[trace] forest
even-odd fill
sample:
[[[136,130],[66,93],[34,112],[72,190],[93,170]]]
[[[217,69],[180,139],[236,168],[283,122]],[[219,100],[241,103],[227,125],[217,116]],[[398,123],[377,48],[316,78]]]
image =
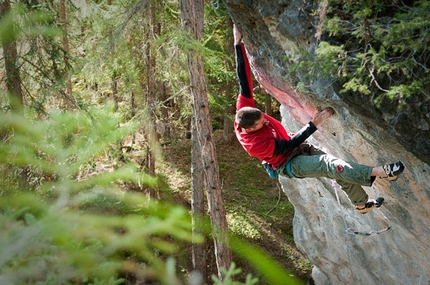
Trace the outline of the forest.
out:
[[[235,100],[238,90],[235,68],[232,28],[233,23],[222,0],[41,0],[0,0],[0,108],[0,221],[0,284],[296,284],[311,283],[312,265],[294,245],[292,230],[293,208],[275,180],[269,178],[259,162],[247,157],[235,140],[233,126]],[[360,17],[372,20],[370,9],[359,10],[348,1],[344,3],[321,1],[320,11],[322,38],[329,33],[333,41],[322,43],[314,58],[305,51],[302,61],[288,71],[298,90],[317,72],[327,77],[338,76],[341,91],[368,94],[384,91],[387,96],[374,96],[375,106],[394,99],[402,109],[411,96],[427,102],[428,72],[428,36],[429,25],[427,1],[417,1],[416,8],[403,12],[396,25],[411,34],[410,41],[400,41],[401,33],[383,33],[388,24],[381,24],[376,31],[384,36],[378,52],[372,48],[351,59],[352,36],[370,46],[373,40],[352,29]],[[255,82],[256,99],[260,108],[277,117],[279,105]],[[387,63],[378,59],[389,52],[394,62]],[[398,53],[407,54],[404,61],[394,60]]]
[[[0,213],[1,224],[0,245],[1,251],[0,284],[199,284],[206,283],[227,284],[255,284],[257,278],[248,273],[258,271],[257,275],[273,275],[274,280],[294,280],[285,269],[263,250],[252,246],[252,240],[261,240],[261,234],[247,220],[251,214],[244,206],[231,206],[219,216],[207,218],[208,208],[223,208],[220,179],[233,183],[233,178],[220,178],[219,174],[242,167],[234,161],[221,160],[220,171],[216,161],[215,144],[208,150],[195,150],[194,140],[197,135],[192,133],[193,101],[187,62],[194,54],[205,60],[206,100],[211,113],[196,116],[205,116],[211,136],[232,152],[238,152],[232,136],[233,105],[237,90],[235,77],[231,22],[225,8],[220,3],[199,1],[180,4],[201,8],[201,38],[192,38],[181,24],[180,6],[177,1],[7,1],[1,3],[2,84],[1,89],[1,186]],[[214,161],[211,174],[217,185],[213,195],[204,192],[211,186],[201,166],[191,166],[191,153],[212,152]],[[273,195],[262,211],[266,212],[275,206],[280,189],[268,178],[262,187],[272,189]],[[257,164],[242,155],[246,165],[260,171]],[[277,202],[280,209],[290,207],[287,201]],[[229,219],[231,232],[227,232],[227,216],[235,216]],[[260,96],[261,104],[267,104],[265,94]],[[215,252],[223,251],[224,261]],[[249,187],[244,180],[239,187]],[[242,270],[234,261],[247,269]]]

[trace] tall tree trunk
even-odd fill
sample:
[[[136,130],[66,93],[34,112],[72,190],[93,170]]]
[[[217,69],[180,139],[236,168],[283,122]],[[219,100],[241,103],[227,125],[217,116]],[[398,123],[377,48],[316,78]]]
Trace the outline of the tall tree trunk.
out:
[[[146,100],[148,108],[149,114],[150,123],[146,128],[148,143],[148,154],[147,166],[150,173],[155,174],[155,156],[152,148],[152,144],[155,140],[156,132],[156,118],[154,112],[155,104],[158,92],[155,74],[156,68],[156,61],[155,54],[151,51],[152,47],[151,42],[153,42],[154,37],[159,33],[157,24],[155,18],[155,4],[151,3],[148,10],[146,11],[144,17],[149,20],[145,25],[145,33],[144,37],[145,43],[145,53],[146,75]]]
[[[22,110],[23,106],[23,99],[21,85],[21,81],[19,69],[17,63],[17,48],[16,43],[13,37],[9,38],[3,34],[1,34],[1,41],[3,48],[3,54],[5,62],[6,76],[6,81],[7,89],[10,94],[11,104],[12,110],[17,111]],[[10,0],[0,1],[0,20],[10,9]]]
[[[66,98],[66,106],[72,106],[73,99],[72,94],[72,85],[71,78],[69,73],[69,69],[70,65],[69,58],[70,51],[69,44],[68,29],[67,16],[65,0],[60,0],[60,20],[63,31],[63,48],[65,53],[64,57],[64,61],[66,66],[65,80],[66,84],[66,90],[65,94]]]
[[[224,116],[223,127],[223,137],[226,142],[231,142],[235,139],[233,123],[231,118],[234,117],[235,109],[235,104],[230,104],[226,109],[226,115]],[[237,82],[232,82],[228,81],[226,85],[224,90],[225,96],[228,102],[232,102],[236,101],[232,98],[235,98],[237,94],[232,90],[237,90]],[[231,55],[231,59],[235,54],[234,47],[231,43],[233,41],[231,32],[228,37],[228,39],[225,43],[225,49],[227,54]],[[234,70],[235,67],[232,61],[226,59],[225,62],[228,70]],[[233,23],[230,17],[227,17],[226,24],[227,27],[232,27]]]
[[[192,136],[193,140],[192,147],[192,166],[191,170],[192,176],[192,198],[191,202],[192,216],[192,229],[193,239],[199,235],[205,236],[204,230],[204,215],[205,211],[204,194],[204,187],[205,183],[204,178],[204,171],[203,162],[201,156],[201,149],[198,143],[194,143],[194,138],[198,138],[196,117],[193,113],[192,124]],[[196,244],[198,243],[192,243],[192,257],[193,269],[199,272],[204,280],[209,281],[207,272],[206,247],[206,243]]]
[[[164,125],[163,130],[162,136],[164,141],[169,141],[171,138],[171,127],[169,115],[169,110],[174,99],[168,100],[169,95],[168,88],[168,81],[164,81],[161,85],[161,92],[160,97],[163,102],[162,106],[161,107],[161,113],[163,125]]]
[[[114,111],[117,111],[119,106],[118,89],[118,84],[117,73],[118,72],[114,71],[111,77],[111,90],[114,101]],[[111,44],[110,50],[110,54],[111,56],[115,55],[116,45],[116,43],[112,31],[110,31],[108,35],[109,37],[109,41]],[[111,1],[107,1],[106,5],[112,5]],[[134,111],[133,109],[132,112]]]
[[[190,85],[193,101],[193,129],[193,150],[192,159],[195,167],[201,167],[202,171],[193,168],[193,177],[196,170],[198,175],[203,175],[204,185],[197,185],[193,182],[193,191],[201,191],[204,187],[206,190],[214,240],[215,253],[219,278],[223,279],[220,269],[223,267],[229,269],[231,262],[231,252],[228,246],[228,239],[226,215],[221,193],[218,165],[216,157],[215,145],[213,139],[212,129],[208,103],[206,84],[204,76],[203,59],[201,55],[195,50],[191,49],[187,51],[188,68],[190,77]],[[179,0],[182,21],[185,32],[189,33],[191,40],[201,42],[203,34],[204,6],[204,0]],[[192,198],[201,199],[201,193],[195,193]],[[200,204],[200,201],[193,201]]]

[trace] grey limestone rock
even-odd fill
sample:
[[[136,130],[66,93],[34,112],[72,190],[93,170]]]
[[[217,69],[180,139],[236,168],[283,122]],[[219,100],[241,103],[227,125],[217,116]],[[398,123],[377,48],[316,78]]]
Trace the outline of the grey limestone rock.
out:
[[[291,86],[285,72],[290,61],[296,60],[297,52],[301,49],[311,50],[315,44],[314,33],[315,17],[309,12],[317,6],[317,2],[297,0],[223,0],[232,18],[242,32],[254,75],[261,85],[282,104],[281,111],[284,124],[288,131],[295,132],[310,120],[318,107],[332,106],[337,113],[312,136],[311,142],[330,153],[343,159],[374,166],[401,160],[407,168],[396,182],[377,179],[372,187],[364,187],[370,197],[384,196],[385,202],[381,210],[388,219],[393,229],[381,234],[369,237],[345,234],[346,225],[361,231],[384,227],[383,215],[376,210],[364,215],[358,214],[344,193],[339,191],[340,206],[329,179],[280,179],[285,193],[295,208],[294,231],[296,244],[314,264],[313,277],[317,284],[419,284],[426,285],[430,283],[430,170],[429,161],[430,137],[428,133],[429,119],[419,113],[422,109],[410,110],[410,115],[375,112],[364,101],[358,105],[359,99],[350,100],[337,93],[326,79],[315,77],[309,86],[310,92],[304,93],[296,92]],[[417,133],[417,139],[408,141],[401,138],[402,134]]]

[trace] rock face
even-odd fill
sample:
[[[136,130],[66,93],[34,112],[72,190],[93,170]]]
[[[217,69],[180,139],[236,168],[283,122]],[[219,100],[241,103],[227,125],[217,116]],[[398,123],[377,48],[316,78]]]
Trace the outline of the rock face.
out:
[[[337,201],[330,179],[280,179],[285,193],[295,208],[294,231],[296,244],[314,264],[313,277],[317,284],[430,284],[430,182],[429,149],[420,151],[416,142],[402,140],[400,132],[404,132],[405,126],[399,128],[394,117],[373,111],[370,106],[357,104],[357,98],[349,100],[336,93],[329,84],[316,78],[309,87],[312,91],[306,94],[293,91],[285,76],[288,69],[288,60],[293,60],[299,50],[313,48],[316,19],[309,12],[317,8],[316,2],[305,2],[297,0],[223,0],[232,18],[242,32],[254,75],[261,85],[282,104],[281,111],[283,122],[288,131],[294,132],[309,121],[318,107],[332,106],[337,113],[313,135],[310,141],[328,152],[345,160],[375,166],[402,159],[407,169],[395,183],[378,178],[372,187],[364,187],[370,197],[385,196],[384,206],[365,215],[358,214],[343,191],[339,191],[340,206]],[[420,138],[420,146],[430,146],[428,111],[416,108],[416,112],[424,112],[425,123],[411,122],[408,132],[417,133]],[[346,229],[350,227],[363,232],[385,228],[387,220],[392,229],[378,235],[367,236],[346,234]],[[411,114],[410,118],[423,118],[422,114]]]

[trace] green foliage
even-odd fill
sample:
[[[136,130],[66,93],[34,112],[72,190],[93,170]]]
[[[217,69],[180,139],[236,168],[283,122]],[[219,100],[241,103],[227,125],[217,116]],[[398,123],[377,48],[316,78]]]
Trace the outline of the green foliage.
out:
[[[236,268],[236,266],[234,262],[229,266],[231,267],[227,270],[224,268],[221,269],[221,273],[222,272],[224,276],[224,280],[221,280],[215,276],[212,276],[212,280],[213,280],[215,285],[238,285],[242,284],[249,285],[257,284],[258,282],[258,278],[253,278],[249,273],[246,277],[245,283],[234,281],[234,276],[241,273],[243,271],[239,268]]]
[[[231,107],[231,102],[226,99],[226,97],[218,95],[209,95],[208,99],[210,108],[211,117],[212,129],[214,130],[223,129],[224,127],[223,122],[224,124],[224,117],[230,115],[226,113],[226,107],[227,109],[230,105]]]
[[[5,16],[0,19],[0,33],[5,41],[10,41],[17,40],[25,36],[39,36],[54,37],[62,34],[61,29],[52,25],[53,19],[53,15],[46,9],[39,9],[35,7],[26,7],[20,4],[11,5],[11,8]],[[15,26],[19,23],[19,28]]]
[[[28,3],[13,3],[7,15],[1,19],[0,26],[0,32],[7,41],[14,41],[20,47],[16,65],[20,67],[20,76],[23,86],[22,90],[30,106],[42,113],[44,110],[44,104],[48,98],[58,96],[57,92],[63,88],[62,83],[64,76],[70,68],[70,63],[64,59],[68,58],[62,46],[62,40],[63,32],[58,26],[57,19],[59,10],[50,0],[36,5]]]
[[[271,259],[260,249],[256,247],[252,246],[238,238],[231,237],[230,242],[232,248],[235,253],[246,258],[250,262],[257,268],[264,273],[266,278],[269,280],[270,284],[289,284],[291,285],[302,284],[302,282],[289,274],[278,264]]]
[[[103,9],[99,9],[90,2],[87,7],[82,7],[83,10],[87,9],[92,12],[83,17],[76,16],[76,29],[84,27],[86,32],[81,33],[74,44],[76,48],[71,51],[74,56],[74,79],[76,83],[74,89],[80,95],[87,106],[100,103],[113,95],[112,83],[116,82],[118,94],[114,95],[119,101],[119,110],[130,116],[130,108],[131,94],[135,95],[137,105],[143,105],[142,75],[145,71],[144,62],[144,50],[140,46],[143,40],[142,26],[137,27],[137,24],[133,21],[128,22],[128,26],[123,23],[127,23],[127,15],[121,6],[100,4]]]
[[[68,188],[71,182],[78,174],[81,166],[102,153],[110,145],[136,128],[136,124],[131,122],[120,128],[117,127],[121,119],[119,115],[112,116],[110,107],[103,109],[91,108],[88,113],[80,112],[71,112],[65,113],[54,111],[50,113],[50,119],[46,121],[31,121],[19,114],[1,114],[3,131],[14,130],[8,139],[8,143],[0,146],[1,157],[0,162],[13,164],[18,166],[29,165],[40,170],[46,175],[55,176],[57,181],[62,181]],[[81,183],[81,187],[89,187],[93,185],[108,184],[102,176],[89,179]],[[133,176],[131,168],[126,170],[118,170],[118,176]],[[68,164],[68,168],[60,166]]]
[[[331,18],[326,20],[325,27],[328,32],[330,36],[336,36],[343,33],[345,30],[345,29],[341,24],[340,20],[338,16],[334,16]]]
[[[303,61],[298,64],[295,70],[301,74],[309,81],[316,76],[320,78],[325,78],[332,82],[338,81],[343,93],[359,93],[371,96],[375,102],[379,102],[384,98],[388,98],[400,106],[406,102],[400,99],[412,96],[422,97],[424,101],[429,91],[428,87],[430,83],[428,77],[430,69],[428,61],[430,39],[428,35],[430,28],[430,21],[428,14],[430,5],[428,1],[416,1],[410,6],[400,3],[395,5],[390,1],[364,0],[360,1],[331,1],[327,14],[323,18],[324,23],[323,30],[329,37],[325,37],[320,43],[314,54],[304,54]]]
[[[211,89],[214,84],[218,90],[228,81],[234,81],[236,77],[235,70],[232,70],[230,64],[234,65],[234,54],[229,54],[226,50],[227,47],[232,47],[232,28],[226,25],[229,16],[224,5],[220,5],[220,9],[215,9],[211,6],[205,6],[204,44],[206,49],[205,58],[205,72],[211,83],[210,87]]]
[[[217,10],[213,6],[206,5],[205,9],[204,40],[205,50],[204,55],[205,65],[204,65],[207,82],[208,92],[210,96],[210,109],[213,125],[213,129],[223,129],[223,119],[229,114],[225,111],[236,103],[231,98],[235,96],[237,92],[237,82],[234,64],[234,55],[232,47],[232,27],[225,25],[228,22],[229,16],[224,5],[221,2]]]
[[[11,170],[26,167],[39,170],[39,183],[31,188],[21,183],[9,184],[7,188],[2,190],[0,202],[0,249],[0,283],[15,284],[117,284],[125,277],[132,275],[141,278],[150,278],[167,284],[165,257],[178,251],[181,243],[191,241],[191,223],[187,210],[162,203],[149,203],[145,196],[137,193],[121,191],[116,185],[120,182],[138,182],[149,185],[156,183],[155,179],[141,173],[132,165],[112,168],[101,173],[82,176],[81,166],[92,161],[100,161],[109,147],[135,128],[134,122],[118,127],[122,117],[112,114],[111,106],[101,109],[91,108],[90,113],[78,112],[52,112],[46,121],[34,121],[18,114],[0,114],[1,132],[4,136],[0,149],[2,177],[8,177],[8,181],[21,178]]]
[[[49,280],[56,284],[71,284],[88,279],[88,284],[96,279],[105,284],[110,280],[120,278],[119,274],[125,270],[130,270],[129,275],[141,275],[163,281],[166,268],[162,257],[177,252],[180,240],[190,240],[190,222],[187,212],[178,208],[154,205],[149,208],[143,207],[148,202],[140,195],[117,195],[119,200],[129,204],[130,210],[127,214],[120,216],[102,216],[78,211],[71,208],[60,209],[54,205],[44,203],[32,194],[19,194],[3,197],[0,204],[3,213],[0,216],[2,228],[0,240],[2,250],[1,275],[2,280],[9,284],[32,284],[46,280],[44,276],[49,276]],[[176,242],[171,243],[169,236],[173,237]]]

